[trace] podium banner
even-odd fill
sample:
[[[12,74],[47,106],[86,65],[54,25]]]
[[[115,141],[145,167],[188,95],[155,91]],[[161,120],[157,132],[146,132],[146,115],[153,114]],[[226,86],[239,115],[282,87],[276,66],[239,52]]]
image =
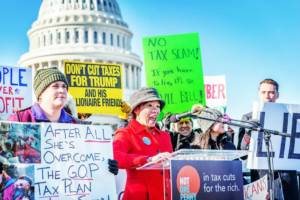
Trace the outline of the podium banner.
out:
[[[173,200],[184,199],[211,199],[234,200],[238,200],[243,199],[243,189],[242,170],[242,166],[240,161],[225,161],[181,160],[171,160],[171,175],[172,197]]]

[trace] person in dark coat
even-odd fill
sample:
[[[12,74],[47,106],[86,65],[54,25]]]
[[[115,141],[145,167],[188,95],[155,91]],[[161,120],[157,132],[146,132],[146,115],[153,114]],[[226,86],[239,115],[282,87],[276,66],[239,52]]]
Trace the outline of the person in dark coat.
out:
[[[274,176],[275,181],[279,187],[275,188],[276,193],[275,198],[280,200],[283,199],[287,200],[292,199],[298,199],[300,198],[297,180],[297,175],[296,171],[288,171],[283,170],[279,171],[275,171]],[[259,87],[258,94],[260,102],[271,102],[275,103],[279,97],[279,84],[275,80],[271,79],[265,79],[260,82]],[[238,142],[237,146],[239,150],[248,150],[250,142],[251,135],[251,131],[247,130],[243,128],[239,128]],[[267,170],[251,170],[251,182],[255,181],[267,174]],[[252,111],[242,116],[242,121],[252,121]],[[243,158],[246,159],[247,157]]]
[[[191,118],[181,118],[179,122],[173,123],[173,132],[170,132],[172,141],[173,150],[176,151],[182,149],[190,149],[193,142],[195,138],[200,133],[196,130],[193,130],[193,122]]]

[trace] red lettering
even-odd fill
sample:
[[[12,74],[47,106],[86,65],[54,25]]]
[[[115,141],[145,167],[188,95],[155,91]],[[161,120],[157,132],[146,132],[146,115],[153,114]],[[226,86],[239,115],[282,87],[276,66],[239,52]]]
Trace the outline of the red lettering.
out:
[[[13,95],[13,91],[11,90],[13,90],[11,86],[0,86],[0,92],[4,95]]]
[[[264,190],[264,185],[263,187],[264,183],[263,180],[261,180],[257,182],[257,192],[260,192]]]
[[[210,99],[212,95],[211,92],[211,85],[207,84],[205,84],[206,94],[206,99]]]
[[[8,113],[12,111],[12,112],[16,112],[15,111],[20,109],[21,107],[22,109],[22,105],[24,98],[22,97],[0,97],[0,113]],[[8,109],[11,107],[12,110]]]
[[[255,193],[257,194],[259,192],[257,192],[255,184],[253,184],[252,189],[252,193],[256,192]]]
[[[225,99],[225,93],[224,89],[225,91],[225,86],[223,84],[219,84],[218,89],[218,98],[221,99],[219,98]]]
[[[216,94],[216,92],[217,88],[216,90],[217,86],[216,84],[213,84],[212,89],[212,98],[215,99],[217,98],[215,94]]]

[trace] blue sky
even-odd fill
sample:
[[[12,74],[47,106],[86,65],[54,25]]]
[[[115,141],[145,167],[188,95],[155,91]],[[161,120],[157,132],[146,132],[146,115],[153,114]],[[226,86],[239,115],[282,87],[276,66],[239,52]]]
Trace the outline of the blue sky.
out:
[[[257,97],[257,90],[259,81],[265,78],[273,78],[280,83],[280,97],[278,102],[300,104],[300,97],[299,86],[297,82],[300,77],[300,0],[188,0],[148,0],[144,1],[136,0],[118,0],[124,20],[129,24],[130,29],[134,34],[132,45],[132,50],[142,57],[142,38],[146,36],[183,33],[199,32],[204,75],[218,75],[225,74],[227,79],[228,113],[234,118],[240,118],[242,114],[251,111],[252,103]],[[2,2],[0,17],[1,30],[0,35],[0,65],[16,65],[20,55],[28,50],[28,44],[27,33],[32,23],[37,17],[41,0],[11,0]]]

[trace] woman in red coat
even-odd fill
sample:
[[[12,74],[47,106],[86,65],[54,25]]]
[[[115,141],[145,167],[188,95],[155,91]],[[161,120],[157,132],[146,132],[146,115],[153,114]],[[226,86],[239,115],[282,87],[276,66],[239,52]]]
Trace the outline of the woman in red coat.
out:
[[[172,150],[172,146],[170,137],[168,133],[160,130],[156,126],[157,118],[161,110],[164,106],[164,102],[159,96],[157,92],[154,88],[143,88],[136,92],[131,96],[129,101],[131,108],[132,119],[126,127],[117,130],[115,134],[113,146],[115,159],[117,160],[120,168],[126,169],[127,173],[127,178],[123,200],[157,200],[170,199],[170,193],[168,184],[164,187],[163,173],[162,170],[137,170],[136,168],[141,166],[150,161],[155,161],[159,159],[169,157]]]

